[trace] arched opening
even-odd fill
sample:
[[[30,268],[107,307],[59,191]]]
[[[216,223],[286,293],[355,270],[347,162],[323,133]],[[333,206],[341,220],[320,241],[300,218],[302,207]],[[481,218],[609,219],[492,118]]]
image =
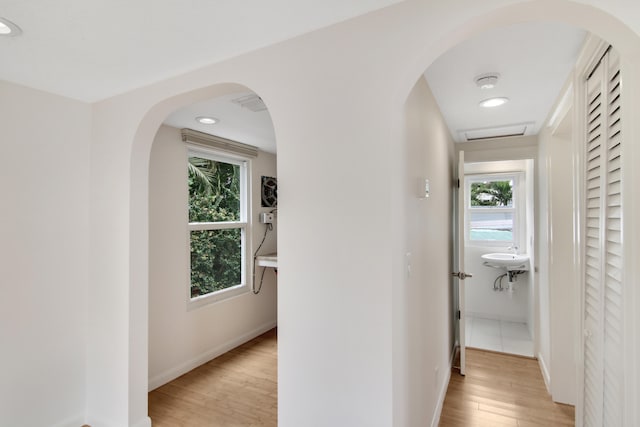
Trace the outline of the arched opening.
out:
[[[526,5],[507,7],[488,18],[479,19],[470,23],[457,33],[452,34],[451,38],[442,39],[439,47],[443,47],[443,49],[435,48],[439,51],[432,56],[428,60],[423,62],[427,65],[426,70],[436,61],[443,51],[447,51],[443,46],[452,47],[449,43],[455,45],[459,42],[470,40],[482,34],[484,31],[514,24],[518,22],[530,22],[559,21],[585,30],[604,38],[614,46],[614,48],[619,50],[622,57],[622,73],[628,80],[636,80],[629,83],[632,88],[630,93],[634,93],[639,82],[634,77],[639,65],[637,61],[638,55],[638,45],[634,45],[638,39],[637,35],[633,33],[627,28],[619,28],[620,23],[616,24],[615,19],[594,9],[564,2],[560,5],[555,5],[551,8],[543,10],[545,2],[532,2]],[[576,308],[575,317],[570,316],[563,320],[560,314],[563,310],[562,303],[556,302],[550,310],[556,310],[550,314],[555,322],[556,329],[560,330],[567,327],[566,323],[571,323],[569,338],[575,340],[575,345],[569,345],[566,332],[552,331],[564,336],[564,342],[560,342],[556,335],[554,345],[556,348],[556,354],[558,354],[558,350],[563,344],[567,344],[568,346],[559,352],[567,354],[573,354],[576,349],[581,348],[582,344],[580,340],[582,333],[578,311],[580,308],[581,301],[580,291],[578,288],[575,292],[571,290],[563,297],[570,295],[571,303]],[[504,147],[497,143],[492,146],[488,145],[486,149],[501,150],[502,152],[497,154],[497,158],[491,159],[491,156],[486,156],[484,161],[491,160],[518,160],[520,153],[513,158],[505,158]],[[549,106],[549,110],[545,112],[544,123],[548,121],[548,115],[550,115],[557,106],[564,94],[566,87],[560,86],[555,94],[555,103]],[[425,83],[419,81],[413,88],[408,98],[408,102],[415,106],[415,101],[416,93],[422,91],[424,96],[429,97],[422,87]],[[576,263],[581,254],[582,248],[579,241],[572,241],[574,258],[572,258]],[[629,115],[626,120],[633,121],[631,111],[637,110],[637,102],[630,100],[626,100]],[[422,136],[424,140],[437,141],[432,129],[431,135],[427,132]],[[539,303],[539,295],[536,295],[537,289],[530,294],[538,300],[532,302],[529,306],[533,309],[535,304]],[[547,324],[546,339],[547,352],[549,352],[549,329],[554,327]],[[637,126],[629,124],[628,130],[632,136],[637,130]],[[582,220],[577,216],[573,219],[577,222],[575,231],[580,231],[580,225],[577,223]],[[576,287],[579,283],[579,272],[573,272],[577,274],[573,277]],[[627,286],[629,295],[637,297],[637,295],[631,287]],[[570,372],[575,371],[576,365],[564,366]],[[474,64],[470,63],[466,64],[458,64],[462,67],[474,68]],[[560,373],[557,367],[554,367],[555,371],[554,374],[557,382]],[[474,71],[472,71],[468,81],[473,81]],[[577,238],[569,233],[567,240]],[[454,140],[458,137],[450,125],[450,129],[454,134]],[[537,324],[541,321],[541,318],[531,320]],[[570,211],[566,213],[570,218],[575,214]],[[537,286],[537,282],[530,281],[530,286]],[[633,146],[628,148],[630,153],[636,150]],[[627,318],[631,319],[633,315],[630,313],[626,313]],[[531,240],[531,250],[537,251],[533,246],[533,240]],[[486,129],[477,129],[481,135]],[[571,162],[571,156],[563,158]],[[631,271],[634,267],[630,265],[626,267]],[[631,337],[629,331],[625,331],[627,337]],[[420,370],[419,366],[418,369],[408,369],[413,372]],[[626,416],[630,416],[631,412],[627,409]],[[480,75],[480,70],[475,69],[475,73]],[[565,380],[571,380],[564,376],[560,381]],[[543,322],[549,322],[549,318],[547,317]],[[479,297],[475,294],[475,303]],[[574,394],[573,399],[580,398]],[[470,138],[469,141],[473,139],[483,139],[481,138]],[[501,71],[488,69],[486,71]],[[558,125],[559,122],[555,122],[553,126]],[[571,175],[566,180],[571,181]],[[537,268],[537,263],[531,268]],[[458,82],[464,86],[465,82]],[[565,268],[572,269],[572,265]],[[490,251],[485,248],[485,253]],[[456,73],[452,69],[451,74]],[[502,123],[508,125],[513,123]],[[630,180],[633,178],[628,174]],[[474,274],[478,272],[471,270]],[[546,309],[549,309],[547,300],[547,305]],[[538,346],[541,339],[538,339]],[[563,131],[560,127],[558,131]],[[575,189],[573,194],[577,194]],[[559,235],[559,230],[555,231]],[[536,312],[535,316],[540,316]],[[410,313],[406,317],[411,317]],[[499,137],[496,134],[494,138]],[[631,159],[625,161],[631,162]],[[561,167],[556,164],[555,167]],[[428,371],[423,374],[427,375]],[[533,184],[531,188],[533,192]],[[582,392],[578,389],[578,393]],[[416,309],[415,312],[420,311]]]
[[[464,271],[473,275],[453,287],[464,286],[459,298],[465,297],[453,308],[461,312],[460,326],[464,326],[464,337],[459,346],[539,358],[544,366],[550,363],[548,316],[538,316],[538,308],[548,313],[548,297],[541,298],[538,292],[539,277],[546,277],[546,264],[541,265],[538,256],[538,219],[547,213],[537,208],[538,202],[534,188],[546,195],[547,189],[537,185],[536,165],[547,164],[538,155],[538,139],[545,130],[551,110],[572,78],[573,70],[587,39],[586,31],[564,24],[546,21],[536,21],[500,27],[483,32],[457,45],[437,59],[426,71],[424,75],[440,107],[457,152],[464,152],[464,169],[458,191],[464,198],[458,211],[462,230],[456,242],[464,251]],[[516,254],[521,263],[518,267],[483,259],[491,253]],[[486,99],[503,99],[507,104],[488,108],[481,104]],[[565,397],[562,403],[574,403],[576,399]],[[568,344],[567,353],[572,353],[572,346]],[[572,212],[569,208],[565,213],[571,218]],[[561,238],[558,230],[554,240]],[[538,301],[545,301],[541,308]]]
[[[506,6],[490,12],[478,18],[473,19],[453,29],[445,35],[439,37],[437,43],[425,46],[423,51],[418,52],[417,58],[404,73],[407,77],[400,82],[397,92],[399,103],[404,101],[415,83],[415,76],[420,76],[438,57],[458,44],[488,30],[526,22],[538,22],[543,21],[558,22],[588,31],[616,46],[621,55],[629,59],[629,66],[633,66],[639,53],[637,44],[638,35],[615,17],[597,8],[565,0],[558,2],[553,2],[545,0],[538,0],[522,4]]]
[[[261,254],[267,249],[275,251],[276,223],[268,228],[258,220],[260,212],[273,210],[274,206],[262,207],[260,197],[262,176],[276,177],[276,147],[274,130],[266,105],[258,95],[243,85],[227,83],[193,91],[164,101],[152,109],[136,135],[150,153],[131,163],[135,175],[142,170],[138,190],[144,192],[147,202],[140,203],[139,208],[147,211],[145,222],[149,228],[138,230],[148,243],[141,253],[132,247],[132,253],[145,254],[144,259],[137,260],[130,273],[149,284],[144,293],[131,293],[148,300],[147,331],[142,330],[142,324],[131,324],[131,332],[149,337],[148,353],[139,353],[139,369],[146,363],[148,367],[138,378],[136,401],[146,401],[147,390],[156,388],[225,352],[274,327],[276,322],[276,299],[275,276],[271,273],[261,280],[261,267],[257,265],[258,279],[254,278],[254,254],[265,236]],[[201,283],[189,283],[189,232],[185,231],[189,220],[184,208],[192,203],[188,197],[187,172],[188,143],[180,131],[185,128],[222,138],[222,142],[240,142],[251,154],[238,154],[231,149],[201,148],[197,154],[209,152],[238,163],[245,180],[237,187],[244,192],[242,242],[217,241],[208,246],[238,246],[238,255],[227,256],[226,266],[233,264],[243,284],[219,291],[201,290]],[[211,115],[220,121],[218,129],[209,130],[207,124],[196,123],[196,117]],[[242,105],[247,99],[262,105]],[[222,254],[204,254],[205,258]],[[143,260],[148,262],[147,272]]]
[[[267,107],[258,95],[247,89],[182,107],[168,116],[156,135],[151,149],[149,189],[149,236],[150,242],[149,275],[149,389],[153,390],[224,353],[275,327],[277,315],[275,276],[273,269],[255,265],[253,256],[276,252],[277,217],[269,224],[260,223],[260,213],[271,213],[277,205],[277,198],[269,205],[261,199],[262,177],[276,178],[275,135]],[[210,390],[248,409],[258,399],[237,380],[223,388],[212,385]],[[209,410],[212,419],[225,415],[225,405],[201,406],[200,411]],[[150,412],[162,418],[162,398],[150,401]],[[264,390],[265,395],[274,396],[276,390]],[[172,387],[150,396],[161,396]],[[275,361],[266,367],[275,371]]]

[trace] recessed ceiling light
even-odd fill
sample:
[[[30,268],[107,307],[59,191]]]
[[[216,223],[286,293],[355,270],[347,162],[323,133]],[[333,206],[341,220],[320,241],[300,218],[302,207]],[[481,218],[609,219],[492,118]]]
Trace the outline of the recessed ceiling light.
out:
[[[0,17],[0,36],[16,36],[21,35],[22,31],[17,25],[10,21],[4,18]]]
[[[477,86],[483,89],[492,89],[497,85],[500,74],[493,72],[492,73],[488,73],[478,76],[474,79]]]
[[[504,104],[509,101],[509,99],[505,97],[497,97],[493,98],[485,99],[478,104],[482,107],[488,108],[500,106]]]
[[[212,125],[218,123],[219,121],[220,120],[212,117],[203,116],[199,116],[201,117],[196,117],[196,121],[202,124],[208,125]]]

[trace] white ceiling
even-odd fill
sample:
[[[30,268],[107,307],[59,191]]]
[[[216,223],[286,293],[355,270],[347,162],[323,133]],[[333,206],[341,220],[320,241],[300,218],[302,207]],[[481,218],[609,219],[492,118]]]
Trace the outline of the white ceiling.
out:
[[[355,1],[333,0],[161,0],[1,0],[0,15],[21,27],[24,33],[18,37],[0,37],[0,79],[89,102],[99,100],[253,50],[396,3],[401,0],[361,0]]]
[[[0,37],[0,79],[89,102],[96,101],[308,32],[395,3],[401,0],[361,0],[357,2],[337,0],[273,0],[269,2],[254,0],[125,1],[121,0],[3,0],[0,15],[18,24],[24,32],[20,37]],[[554,23],[528,23],[491,31],[457,46],[438,59],[425,74],[454,138],[459,141],[459,131],[533,122],[527,133],[537,133],[575,60],[585,34],[580,30]],[[266,151],[275,152],[275,140],[268,112],[253,113],[229,101],[236,96],[229,96],[181,109],[164,122],[171,126],[192,128],[254,145]],[[474,86],[474,75],[497,70],[502,76],[498,87],[487,93]],[[494,109],[480,109],[477,102],[492,95],[508,96],[512,102]],[[197,115],[212,115],[222,120],[213,128],[200,125],[193,120]]]
[[[164,124],[181,129],[188,128],[211,134],[258,147],[264,151],[275,153],[276,147],[275,134],[271,118],[267,110],[255,112],[236,103],[232,100],[253,94],[252,92],[242,92],[219,97],[208,101],[196,103],[178,110],[172,114],[165,120]],[[200,116],[205,116],[217,118],[219,122],[213,125],[204,125],[197,122],[195,118]]]
[[[511,125],[526,124],[527,135],[538,133],[576,60],[586,34],[583,30],[557,23],[539,22],[535,23],[525,23],[493,30],[466,41],[446,52],[427,69],[425,76],[439,105],[454,140],[463,142],[462,131],[483,129],[485,134],[493,134],[495,129]],[[482,90],[475,85],[474,77],[489,72],[497,72],[502,75],[495,89]],[[483,108],[478,105],[481,100],[498,96],[511,99],[505,105],[493,108]]]
[[[462,43],[444,54],[426,71],[425,75],[441,109],[454,140],[461,142],[460,131],[483,129],[490,135],[495,129],[517,124],[525,124],[527,135],[537,134],[571,69],[585,37],[585,31],[555,23],[526,23],[494,30]],[[231,101],[250,92],[222,97],[183,108],[170,116],[164,123],[170,126],[193,129],[249,144],[270,152],[276,152],[275,134],[268,111],[257,113],[242,108]],[[497,88],[489,90],[480,90],[474,82],[474,76],[493,71],[499,72],[501,76]],[[503,106],[490,109],[478,107],[480,100],[494,96],[507,96],[511,101]],[[194,120],[198,116],[211,116],[221,119],[220,123],[211,126],[201,125]]]

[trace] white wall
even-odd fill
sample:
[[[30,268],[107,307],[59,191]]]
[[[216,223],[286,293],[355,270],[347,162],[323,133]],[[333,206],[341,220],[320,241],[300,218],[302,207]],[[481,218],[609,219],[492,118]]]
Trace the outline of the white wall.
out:
[[[82,425],[84,418],[85,405],[86,315],[86,293],[88,276],[89,190],[89,147],[91,116],[90,105],[4,82],[0,82],[0,194],[2,198],[0,212],[0,344],[0,425],[28,427],[57,426],[62,427]]]
[[[424,78],[419,78],[405,105],[406,132],[403,146],[399,147],[405,168],[399,176],[399,185],[397,211],[403,231],[398,242],[401,248],[394,288],[394,425],[418,426],[435,425],[449,378],[453,339],[451,259],[453,250],[451,241],[453,178],[452,174],[453,144],[434,98]],[[425,178],[430,180],[430,198],[420,198],[421,185]],[[405,270],[410,263],[410,274]]]
[[[250,290],[245,294],[187,311],[186,294],[189,284],[189,269],[187,217],[188,196],[187,185],[187,149],[181,139],[180,130],[162,125],[158,131],[151,152],[149,202],[150,206],[149,311],[149,388],[153,389],[171,380],[193,368],[275,326],[277,315],[277,287],[273,269],[266,270],[262,291],[255,296]],[[264,226],[257,221],[259,212],[271,210],[260,206],[260,176],[276,176],[276,156],[261,151],[256,159],[251,159],[251,209],[249,214],[253,223],[250,228],[251,244],[249,252],[253,253],[263,236]],[[276,252],[276,226],[273,231],[269,232],[261,253]],[[259,282],[261,266],[256,269]]]

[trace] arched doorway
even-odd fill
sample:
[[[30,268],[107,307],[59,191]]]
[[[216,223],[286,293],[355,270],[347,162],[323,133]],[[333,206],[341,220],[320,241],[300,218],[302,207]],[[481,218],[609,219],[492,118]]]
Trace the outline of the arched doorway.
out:
[[[261,199],[262,177],[276,177],[276,141],[268,109],[257,94],[245,88],[238,92],[189,105],[173,112],[158,130],[151,150],[149,184],[149,389],[153,390],[275,327],[277,316],[275,273],[254,265],[254,255],[276,252],[277,219],[266,225],[259,221],[260,213],[273,211],[275,206],[267,206]],[[150,412],[160,418],[152,420],[161,423],[162,405],[154,396],[163,395],[161,391],[150,395]],[[231,394],[233,389],[242,390],[242,385],[230,381],[225,388],[217,388],[216,396]],[[249,406],[254,400],[246,389],[231,400]],[[202,409],[223,410],[219,405],[203,405]],[[266,369],[275,369],[272,362]],[[202,117],[212,118],[201,123]]]
[[[493,16],[494,19],[485,21],[482,25],[489,24],[488,28],[492,28],[513,23],[513,18],[521,13],[527,14],[519,17],[524,21],[533,21],[556,20],[572,24],[606,37],[608,42],[613,39],[624,40],[622,51],[626,49],[627,61],[623,60],[622,73],[629,73],[624,75],[633,80],[630,84],[637,91],[638,81],[634,78],[638,65],[637,59],[638,47],[629,41],[637,40],[637,35],[625,28],[619,32],[615,27],[615,21],[609,16],[600,16],[601,12],[588,8],[579,12],[583,6],[561,4],[559,13],[536,9],[543,3],[537,4],[533,2],[522,7],[518,6],[508,7]],[[627,100],[628,115],[626,120],[632,120],[638,107],[637,101]],[[632,401],[633,397],[626,396],[625,414],[629,419],[633,419]],[[466,33],[463,39],[467,39],[483,31],[483,28],[468,34],[467,30],[483,20],[479,20],[472,23],[462,31]],[[576,240],[574,251],[574,260],[578,259],[582,250],[580,243]],[[637,298],[638,294],[628,282],[625,289],[632,298]],[[577,322],[572,331],[576,337],[582,336],[582,331]],[[629,265],[625,268],[629,277],[635,277],[634,266]],[[625,332],[626,340],[633,341],[632,328],[628,328]],[[624,315],[629,322],[633,322],[635,315],[631,310]],[[637,131],[637,125],[631,125],[627,129],[633,136]],[[627,360],[633,360],[633,351],[630,350],[626,355]],[[632,167],[632,159],[626,159],[627,167]],[[580,304],[580,296],[575,294],[576,304]],[[632,182],[634,178],[629,174],[625,176]],[[637,230],[638,224],[632,224],[631,228]],[[629,152],[635,152],[635,147],[629,147]],[[568,269],[575,268],[569,264]],[[556,306],[557,311],[562,309]],[[631,217],[626,217],[629,222]],[[425,62],[431,63],[431,59]],[[616,49],[615,43],[611,42]],[[578,420],[582,419],[580,414]],[[630,206],[628,212],[632,210]],[[569,349],[569,354],[573,351]]]

